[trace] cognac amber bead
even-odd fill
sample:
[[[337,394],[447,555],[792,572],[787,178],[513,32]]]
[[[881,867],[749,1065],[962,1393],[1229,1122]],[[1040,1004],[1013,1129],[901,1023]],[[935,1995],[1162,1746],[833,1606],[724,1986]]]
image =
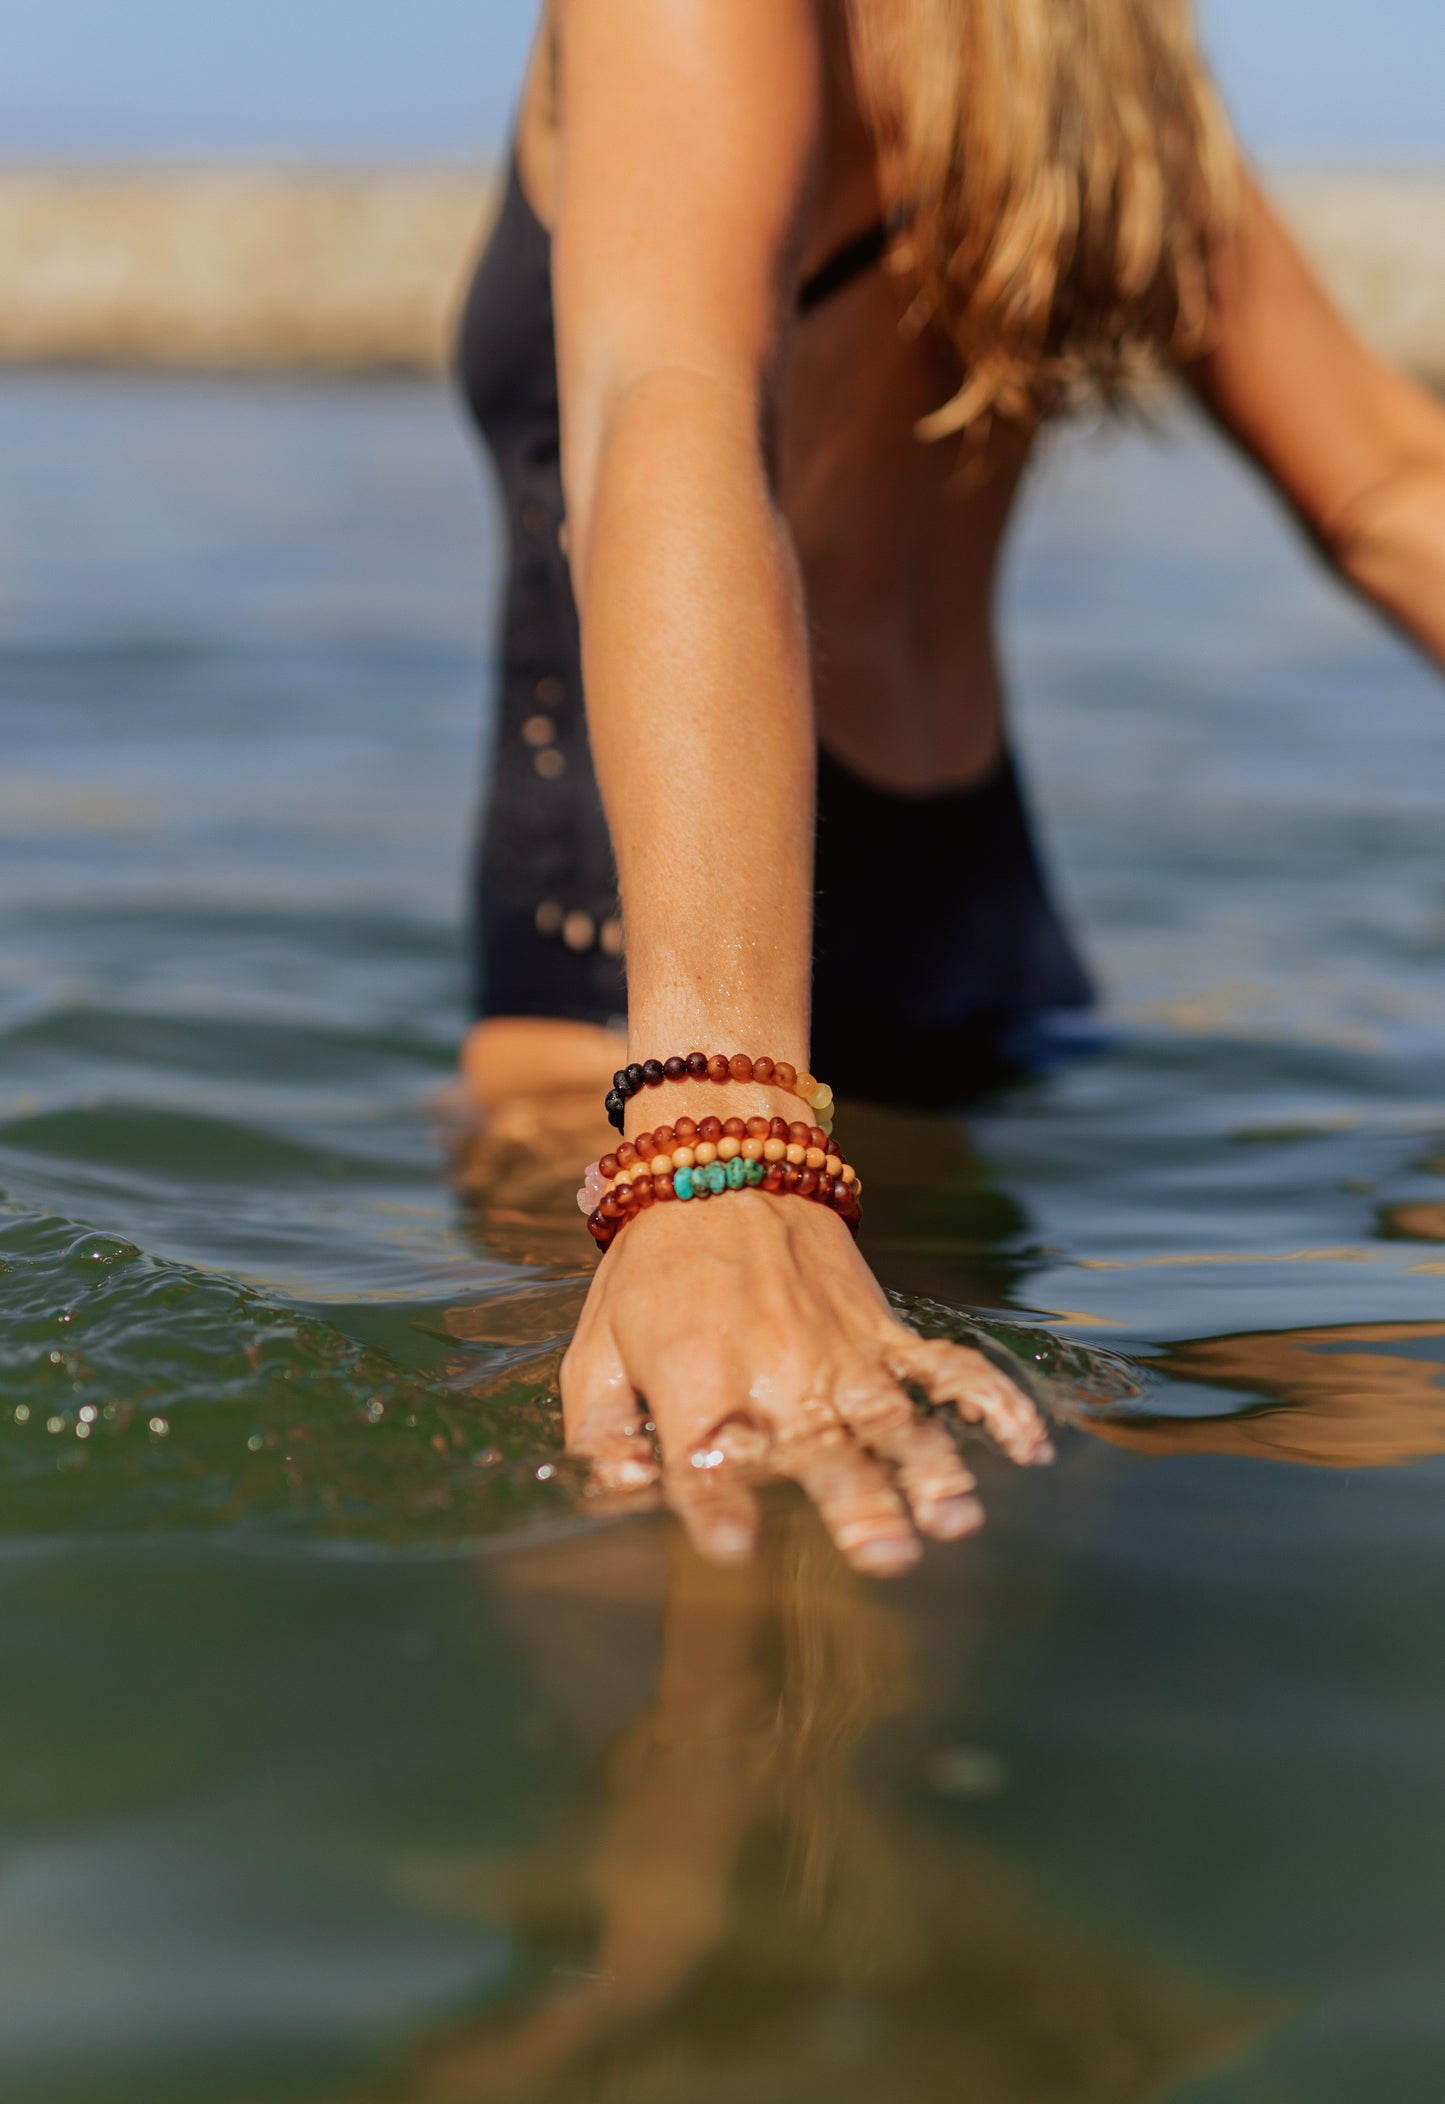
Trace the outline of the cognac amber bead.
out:
[[[696,1140],[698,1133],[697,1123],[689,1117],[683,1116],[677,1120],[674,1128],[675,1138],[679,1145],[690,1146]]]
[[[654,1198],[659,1201],[665,1201],[672,1200],[675,1196],[671,1172],[659,1176],[654,1172],[653,1183]]]
[[[773,1079],[777,1086],[790,1093],[793,1089],[797,1078],[797,1070],[788,1062],[776,1062],[773,1071]]]
[[[726,1055],[719,1053],[711,1056],[707,1063],[707,1075],[713,1081],[719,1083],[727,1081],[730,1077],[729,1061]]]
[[[693,1052],[686,1056],[685,1064],[687,1073],[694,1079],[700,1079],[705,1078],[708,1072],[708,1056],[699,1052]]]
[[[810,1198],[818,1191],[818,1175],[813,1169],[805,1167],[802,1171],[796,1188],[799,1196]],[[640,1202],[651,1203],[650,1192],[648,1198]]]
[[[784,1168],[782,1176],[782,1188],[784,1192],[791,1194],[797,1191],[801,1177],[804,1172],[791,1163]]]
[[[780,1117],[775,1117],[770,1121],[769,1130],[771,1137],[783,1140],[786,1144],[788,1136],[788,1121]]]
[[[654,1134],[655,1150],[660,1153],[668,1153],[676,1142],[675,1128],[671,1125],[666,1124],[658,1126]]]
[[[666,1060],[663,1064],[664,1077],[671,1082],[677,1082],[682,1080],[687,1072],[687,1062],[683,1057],[675,1055]]]
[[[827,1203],[831,1203],[835,1186],[835,1178],[825,1170],[818,1175],[817,1188],[817,1195],[820,1201]]]
[[[762,1188],[771,1193],[776,1194],[782,1190],[784,1170],[780,1163],[774,1163],[769,1165],[765,1173]]]
[[[710,1115],[703,1118],[697,1125],[697,1136],[700,1140],[715,1143],[722,1137],[723,1131],[722,1121],[715,1116]]]
[[[742,1119],[735,1117],[731,1117],[723,1123],[722,1132],[725,1137],[741,1140],[744,1136],[747,1129]]]
[[[642,1173],[633,1180],[632,1188],[638,1208],[645,1208],[651,1205],[654,1199],[654,1185],[650,1173]]]
[[[729,1074],[733,1081],[744,1083],[752,1081],[754,1074],[754,1063],[750,1056],[739,1052],[733,1054],[728,1061]]]
[[[635,1186],[630,1182],[620,1182],[614,1186],[612,1194],[625,1215],[637,1205]]]
[[[602,1197],[598,1210],[605,1220],[614,1221],[620,1218],[624,1209],[616,1187]]]
[[[746,1135],[751,1138],[764,1139],[769,1136],[770,1122],[766,1116],[754,1115],[746,1121]]]
[[[611,1238],[611,1227],[599,1210],[595,1210],[587,1219],[588,1231],[600,1246],[605,1247]]]
[[[657,1150],[655,1134],[648,1132],[638,1134],[632,1144],[641,1163],[648,1164]]]
[[[834,1208],[845,1213],[850,1210],[853,1202],[847,1185],[840,1180],[835,1184],[831,1199]]]
[[[787,1131],[787,1137],[790,1143],[806,1147],[810,1142],[810,1135],[811,1129],[805,1121],[794,1121],[789,1124]]]
[[[608,1153],[601,1157],[598,1164],[599,1174],[605,1179],[610,1180],[616,1177],[620,1164],[618,1155],[614,1153]]]
[[[820,1126],[815,1125],[810,1128],[809,1143],[813,1147],[827,1150],[827,1136]]]
[[[753,1065],[753,1079],[760,1083],[766,1083],[772,1080],[775,1074],[775,1062],[769,1057],[765,1055],[754,1060]]]
[[[620,1167],[631,1167],[638,1161],[638,1150],[632,1142],[624,1140],[616,1150],[616,1157]]]

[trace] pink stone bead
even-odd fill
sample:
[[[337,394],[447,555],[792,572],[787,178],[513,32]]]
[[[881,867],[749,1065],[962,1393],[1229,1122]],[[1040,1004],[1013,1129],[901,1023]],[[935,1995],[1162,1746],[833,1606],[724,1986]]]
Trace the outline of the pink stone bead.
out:
[[[609,1180],[602,1175],[598,1161],[588,1165],[584,1172],[584,1184],[577,1194],[580,1209],[589,1216],[600,1204],[601,1199],[609,1187]]]

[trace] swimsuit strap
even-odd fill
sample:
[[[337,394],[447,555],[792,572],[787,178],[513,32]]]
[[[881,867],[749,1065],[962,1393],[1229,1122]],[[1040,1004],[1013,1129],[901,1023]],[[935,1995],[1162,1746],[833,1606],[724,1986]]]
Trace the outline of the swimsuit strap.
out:
[[[890,238],[890,226],[881,220],[863,232],[851,238],[834,251],[800,286],[797,301],[797,314],[806,315],[876,265],[886,252]]]

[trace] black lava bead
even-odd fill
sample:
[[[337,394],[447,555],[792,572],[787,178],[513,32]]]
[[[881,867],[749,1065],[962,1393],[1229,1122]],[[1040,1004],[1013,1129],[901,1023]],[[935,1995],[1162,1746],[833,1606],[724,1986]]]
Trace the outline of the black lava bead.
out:
[[[621,1094],[614,1089],[607,1094],[604,1106],[606,1110],[609,1122],[620,1133],[624,1128],[625,1100]]]
[[[644,1069],[640,1063],[631,1063],[625,1070],[630,1093],[637,1093],[644,1085]]]
[[[644,1083],[649,1087],[655,1087],[661,1084],[664,1078],[664,1067],[662,1062],[653,1059],[643,1063],[642,1072]]]

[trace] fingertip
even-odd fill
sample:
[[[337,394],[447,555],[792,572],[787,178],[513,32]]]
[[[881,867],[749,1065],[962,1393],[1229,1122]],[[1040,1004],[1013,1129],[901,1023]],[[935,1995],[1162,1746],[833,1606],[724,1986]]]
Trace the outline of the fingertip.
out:
[[[915,1506],[915,1518],[921,1531],[931,1538],[941,1541],[957,1541],[979,1530],[985,1523],[984,1507],[976,1497],[961,1496]]]

